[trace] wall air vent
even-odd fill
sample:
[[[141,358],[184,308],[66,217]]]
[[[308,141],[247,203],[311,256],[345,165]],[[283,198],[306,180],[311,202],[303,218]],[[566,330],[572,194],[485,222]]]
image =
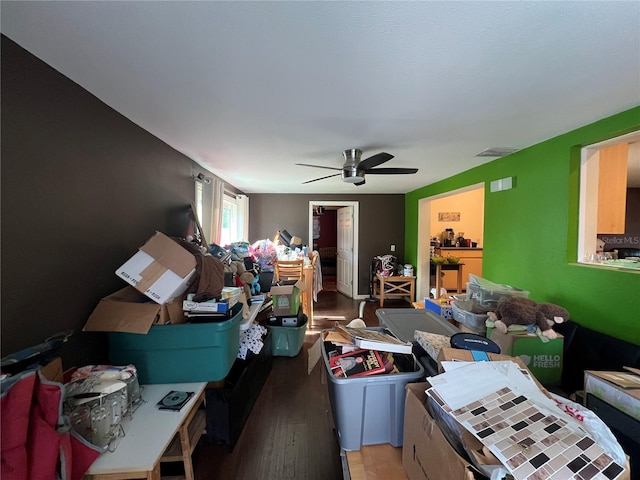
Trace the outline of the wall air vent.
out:
[[[520,150],[516,148],[504,147],[491,147],[493,148],[488,148],[482,151],[475,156],[478,157],[502,157]]]

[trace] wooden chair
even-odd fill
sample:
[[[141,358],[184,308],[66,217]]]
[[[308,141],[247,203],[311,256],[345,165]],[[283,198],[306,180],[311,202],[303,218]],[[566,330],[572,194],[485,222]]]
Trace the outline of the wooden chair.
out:
[[[275,281],[298,280],[303,278],[303,272],[304,262],[302,258],[298,260],[278,260],[275,264]]]
[[[311,260],[311,265],[315,271],[316,264],[319,256],[319,253],[316,251],[314,251],[310,253],[309,256]]]

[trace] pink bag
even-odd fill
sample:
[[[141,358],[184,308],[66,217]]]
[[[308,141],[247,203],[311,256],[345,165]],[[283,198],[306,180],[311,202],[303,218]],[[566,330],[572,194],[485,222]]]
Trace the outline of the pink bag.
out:
[[[101,449],[87,442],[70,429],[67,417],[62,416],[63,384],[46,380],[37,369],[28,371],[3,380],[0,401],[1,428],[0,437],[0,477],[4,480],[50,480],[56,478],[64,480],[80,480],[89,467],[101,453]]]

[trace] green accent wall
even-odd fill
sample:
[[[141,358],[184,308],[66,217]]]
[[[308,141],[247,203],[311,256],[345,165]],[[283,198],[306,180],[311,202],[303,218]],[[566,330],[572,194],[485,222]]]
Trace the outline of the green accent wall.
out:
[[[532,299],[562,305],[570,312],[572,320],[596,330],[640,345],[640,272],[583,265],[575,263],[577,253],[580,165],[580,149],[585,146],[640,129],[640,106],[638,106],[451,177],[408,193],[405,198],[405,254],[407,263],[417,264],[419,201],[423,199],[479,183],[485,182],[485,201],[483,255],[483,276],[490,280],[528,290]],[[490,193],[489,182],[505,177],[515,177],[515,186],[511,190]]]

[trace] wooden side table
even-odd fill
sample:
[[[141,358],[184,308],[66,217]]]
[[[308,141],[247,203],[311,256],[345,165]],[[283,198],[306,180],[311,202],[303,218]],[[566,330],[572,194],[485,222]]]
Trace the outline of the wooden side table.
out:
[[[402,297],[409,296],[409,301],[414,302],[415,282],[416,276],[383,276],[376,273],[376,280],[374,283],[374,296],[378,295],[380,300],[380,306],[384,307],[384,299],[387,297]]]
[[[184,466],[186,480],[195,480],[192,461],[192,455],[195,448],[206,427],[206,411],[200,408],[204,401],[205,393],[203,390],[199,395],[194,406],[189,412],[169,446],[165,451],[160,460],[161,463],[170,462],[182,462]]]
[[[440,298],[440,289],[443,287],[442,282],[442,270],[457,270],[457,294],[462,293],[462,282],[463,272],[462,267],[464,263],[451,264],[449,263],[436,263],[430,262],[436,267],[435,278],[436,298]]]

